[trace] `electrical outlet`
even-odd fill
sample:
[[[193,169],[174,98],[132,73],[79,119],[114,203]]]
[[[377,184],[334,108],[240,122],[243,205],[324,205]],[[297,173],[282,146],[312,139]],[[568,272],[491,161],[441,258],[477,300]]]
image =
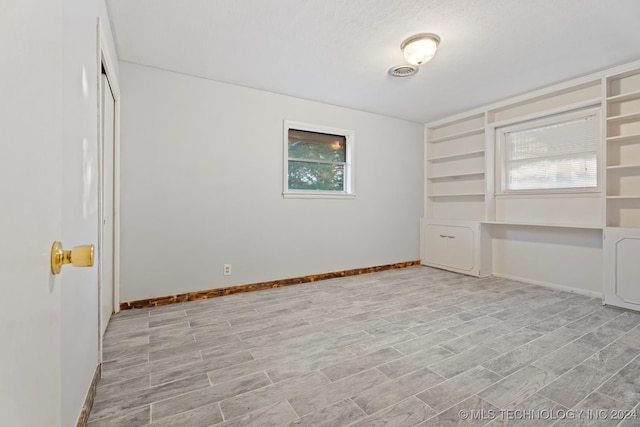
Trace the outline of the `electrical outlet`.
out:
[[[223,267],[223,275],[227,275],[225,276],[231,275],[231,264],[224,264]]]

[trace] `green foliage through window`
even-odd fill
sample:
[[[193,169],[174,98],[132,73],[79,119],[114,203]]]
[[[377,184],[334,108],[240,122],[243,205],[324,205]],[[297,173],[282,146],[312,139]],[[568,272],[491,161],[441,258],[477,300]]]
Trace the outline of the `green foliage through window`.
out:
[[[345,188],[346,147],[347,141],[345,136],[289,129],[288,140],[288,189],[293,190],[312,190],[344,192]]]

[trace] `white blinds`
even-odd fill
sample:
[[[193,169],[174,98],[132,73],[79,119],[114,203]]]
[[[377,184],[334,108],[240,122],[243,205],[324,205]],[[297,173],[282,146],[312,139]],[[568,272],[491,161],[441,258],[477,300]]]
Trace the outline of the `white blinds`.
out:
[[[598,122],[596,113],[581,118],[505,133],[504,158],[505,178],[506,191],[513,190],[576,189],[582,188],[586,190],[597,187],[597,172]]]

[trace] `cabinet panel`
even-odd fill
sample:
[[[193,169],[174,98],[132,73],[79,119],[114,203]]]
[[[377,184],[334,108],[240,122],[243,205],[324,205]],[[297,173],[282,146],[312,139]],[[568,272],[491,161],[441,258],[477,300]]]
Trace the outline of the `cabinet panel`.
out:
[[[638,261],[640,254],[640,230],[634,229],[608,229],[605,232],[604,256],[605,266],[604,302],[607,304],[640,311],[640,265]]]
[[[449,266],[460,270],[469,271],[473,269],[474,265],[474,254],[473,250],[474,244],[474,240],[473,231],[467,227],[449,227],[450,229],[448,237]]]
[[[448,253],[447,249],[448,245],[448,229],[451,227],[436,225],[426,225],[423,242],[424,248],[424,255],[426,260],[430,263],[439,265],[445,267],[448,265]]]
[[[478,234],[479,226],[474,227],[463,225],[450,225],[428,224],[424,227],[423,238],[423,252],[423,264],[439,267],[458,272],[479,275],[477,252],[477,247],[475,239]]]

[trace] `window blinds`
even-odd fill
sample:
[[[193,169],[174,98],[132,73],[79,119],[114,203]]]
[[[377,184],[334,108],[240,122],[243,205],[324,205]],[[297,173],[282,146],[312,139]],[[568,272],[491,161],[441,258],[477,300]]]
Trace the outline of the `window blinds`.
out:
[[[592,189],[597,187],[598,122],[596,113],[581,118],[505,133],[504,157],[505,177],[505,189],[514,191],[522,190],[571,189]]]

